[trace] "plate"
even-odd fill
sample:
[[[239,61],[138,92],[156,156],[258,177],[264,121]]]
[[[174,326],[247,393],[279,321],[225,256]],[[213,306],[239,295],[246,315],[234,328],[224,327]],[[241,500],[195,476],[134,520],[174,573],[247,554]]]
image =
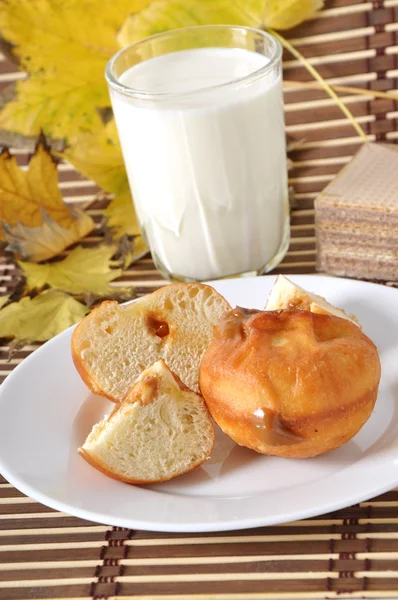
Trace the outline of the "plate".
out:
[[[378,346],[382,364],[382,376],[378,400],[372,416],[355,438],[340,448],[314,459],[292,460],[263,456],[237,445],[219,431],[213,455],[205,465],[172,481],[145,487],[132,486],[112,480],[88,465],[76,452],[95,423],[113,407],[112,403],[90,393],[76,372],[70,354],[72,327],[38,349],[11,373],[0,389],[0,472],[20,491],[45,505],[81,518],[109,525],[145,530],[179,532],[204,532],[230,530],[276,524],[318,515],[351,505],[385,492],[398,484],[398,290],[371,283],[313,275],[309,276],[291,276],[292,280],[358,317],[366,333]],[[264,277],[225,280],[211,283],[231,304],[255,308],[263,307],[275,277]]]

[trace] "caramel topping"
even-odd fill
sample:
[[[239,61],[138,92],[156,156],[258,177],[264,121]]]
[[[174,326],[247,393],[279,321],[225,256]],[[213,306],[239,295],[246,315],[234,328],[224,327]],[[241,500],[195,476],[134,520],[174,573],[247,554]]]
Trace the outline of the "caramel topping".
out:
[[[303,441],[303,438],[288,429],[282,419],[275,413],[266,409],[258,408],[253,414],[253,422],[256,428],[258,439],[267,444],[275,446],[282,445],[288,445],[297,444],[298,441]]]
[[[138,396],[139,394],[141,404],[144,405],[148,404],[153,401],[156,396],[158,392],[159,381],[157,377],[148,375],[141,380],[138,385]]]
[[[246,335],[245,325],[251,316],[262,311],[255,309],[248,309],[240,307],[236,307],[235,309],[225,312],[220,318],[214,332],[215,338],[220,339],[220,338],[227,339],[244,339]]]
[[[158,337],[163,338],[167,336],[170,332],[168,323],[164,320],[158,318],[155,314],[149,313],[146,317],[146,325],[149,332]]]
[[[258,309],[250,309],[242,307],[237,306],[235,310],[239,312],[245,320],[248,320],[252,315],[257,314],[262,312],[264,312]]]

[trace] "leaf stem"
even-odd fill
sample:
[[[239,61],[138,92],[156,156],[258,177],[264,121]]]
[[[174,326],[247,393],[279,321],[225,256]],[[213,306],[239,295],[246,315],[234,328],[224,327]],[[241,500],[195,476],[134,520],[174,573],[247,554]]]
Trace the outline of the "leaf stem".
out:
[[[322,77],[318,72],[309,62],[291,43],[278,33],[272,29],[268,29],[269,33],[270,33],[279,40],[283,47],[287,49],[293,56],[299,60],[308,71],[319,83],[325,91],[336,103],[344,114],[349,120],[358,134],[364,142],[368,141],[367,137],[365,133],[350,111],[340,99],[331,87]]]
[[[372,96],[376,98],[387,99],[398,101],[398,92],[390,91],[386,92],[349,86],[342,86],[329,84],[331,89],[337,92],[350,93],[355,95]],[[309,89],[315,89],[324,88],[323,84],[316,82],[304,82],[300,81],[284,80],[283,85],[289,88],[299,87]]]

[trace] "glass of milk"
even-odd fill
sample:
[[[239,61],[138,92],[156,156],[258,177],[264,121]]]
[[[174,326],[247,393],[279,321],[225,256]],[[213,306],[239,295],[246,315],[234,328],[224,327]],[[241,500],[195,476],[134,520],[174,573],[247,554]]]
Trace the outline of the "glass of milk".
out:
[[[115,118],[135,207],[143,235],[150,247],[156,267],[168,279],[177,281],[202,280],[267,273],[281,261],[288,247],[289,235],[289,214],[280,45],[277,40],[265,32],[238,26],[200,26],[159,34],[122,49],[108,63],[106,73]]]

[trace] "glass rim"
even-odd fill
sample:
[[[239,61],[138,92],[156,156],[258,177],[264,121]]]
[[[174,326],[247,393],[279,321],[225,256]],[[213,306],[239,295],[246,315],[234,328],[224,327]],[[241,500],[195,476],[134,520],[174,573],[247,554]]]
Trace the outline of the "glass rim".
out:
[[[253,82],[262,77],[273,69],[280,60],[282,56],[282,48],[280,42],[271,34],[265,31],[249,27],[237,25],[200,25],[196,26],[175,29],[149,36],[122,48],[108,61],[105,70],[105,77],[110,87],[115,90],[126,96],[144,100],[178,99],[192,95],[203,94],[216,90]],[[260,68],[244,76],[219,84],[209,86],[195,90],[179,92],[151,91],[145,91],[125,85],[118,80],[113,71],[116,61],[126,52],[135,47],[138,47],[152,40],[170,37],[187,32],[196,32],[200,30],[223,30],[238,30],[258,34],[263,38],[269,39],[273,46],[273,53],[268,63]]]

